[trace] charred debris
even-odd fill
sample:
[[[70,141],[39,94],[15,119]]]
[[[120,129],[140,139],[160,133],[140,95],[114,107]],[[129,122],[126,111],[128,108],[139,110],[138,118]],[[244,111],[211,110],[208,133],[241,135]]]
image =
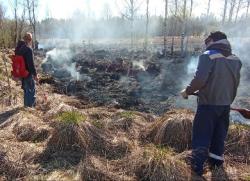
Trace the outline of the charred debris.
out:
[[[170,108],[175,97],[182,87],[182,79],[185,74],[188,61],[184,61],[187,57],[183,58],[177,53],[164,57],[163,53],[155,51],[142,51],[144,50],[133,51],[126,48],[105,48],[98,46],[89,48],[78,46],[70,46],[66,48],[64,47],[51,49],[46,53],[46,57],[43,61],[42,66],[42,70],[46,76],[41,79],[41,83],[46,83],[53,84],[56,92],[74,96],[80,99],[87,100],[97,106],[108,106],[130,110],[133,110],[158,114],[162,114]],[[189,54],[193,56],[200,52],[196,50]]]

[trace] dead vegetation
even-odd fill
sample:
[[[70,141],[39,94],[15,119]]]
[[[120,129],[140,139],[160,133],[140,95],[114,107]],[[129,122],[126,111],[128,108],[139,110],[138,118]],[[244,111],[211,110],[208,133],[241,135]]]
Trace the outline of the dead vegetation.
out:
[[[44,88],[38,87],[38,106],[34,109],[20,108],[21,101],[17,104],[17,108],[4,105],[0,113],[0,139],[1,143],[0,152],[0,180],[103,180],[179,180],[188,180],[192,179],[188,162],[188,158],[191,140],[192,123],[194,112],[182,109],[178,110],[174,109],[167,112],[162,116],[158,117],[152,114],[134,111],[127,111],[110,106],[106,107],[101,106],[99,107],[89,104],[89,100],[78,99],[64,95],[53,93],[53,88],[47,84],[43,84]],[[225,175],[221,175],[215,178],[227,178],[247,180],[249,177],[249,127],[241,126],[231,126],[226,146],[226,164]],[[206,178],[211,178],[215,176],[208,169],[208,174],[204,174]]]
[[[49,131],[47,129],[41,128],[37,128],[30,124],[18,125],[19,124],[15,125],[13,129],[13,133],[14,133],[18,141],[26,141],[39,142],[43,141],[47,139],[49,135]]]
[[[144,136],[148,140],[152,142],[157,145],[161,145],[171,147],[177,151],[177,152],[181,152],[187,149],[191,148],[191,138],[192,130],[193,112],[185,110],[174,110],[168,112],[164,115],[152,125],[150,125]]]
[[[230,126],[228,135],[226,143],[226,154],[228,154],[231,158],[233,160],[237,160],[240,162],[244,162],[249,163],[250,161],[250,154],[249,156],[250,148],[250,127],[246,125],[236,125],[238,124]]]
[[[28,174],[28,171],[24,164],[20,164],[10,161],[9,159],[4,152],[0,151],[0,175],[3,175],[8,180],[16,179],[17,178],[21,178]]]
[[[157,181],[162,180],[162,181],[167,179],[172,181],[189,180],[190,175],[190,171],[188,169],[187,165],[183,162],[179,160],[173,158],[174,153],[169,150],[165,148],[157,147],[152,146],[150,147],[145,149],[140,157],[136,159],[136,160],[140,161],[136,164],[135,170],[136,168],[135,173],[139,181],[140,180],[146,180]]]

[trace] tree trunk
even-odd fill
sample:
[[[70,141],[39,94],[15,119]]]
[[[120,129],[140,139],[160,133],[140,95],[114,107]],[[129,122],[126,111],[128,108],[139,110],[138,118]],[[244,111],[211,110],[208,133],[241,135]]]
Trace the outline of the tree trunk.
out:
[[[32,9],[33,23],[33,34],[34,32],[33,44],[34,46],[34,42],[37,40],[36,33],[36,22],[35,7],[35,0],[32,0]]]
[[[239,0],[238,3],[236,14],[235,19],[235,24],[237,22],[239,11],[241,7],[242,1],[243,0]]]
[[[168,9],[168,0],[165,0],[165,12],[164,27],[164,56],[167,56],[167,23]]]
[[[207,13],[207,17],[208,17],[210,13],[211,1],[211,0],[208,1]]]
[[[149,22],[149,0],[147,0],[146,16],[146,26],[145,41],[145,51],[147,51],[148,47],[148,36]]]
[[[230,5],[229,18],[228,22],[232,22],[232,20],[233,16],[236,3],[236,0],[231,0]]]
[[[135,14],[134,9],[134,0],[130,0],[131,6],[131,10],[130,8],[131,14],[131,47],[133,50],[134,46],[134,12]]]
[[[190,18],[192,16],[193,6],[193,0],[191,0],[190,3]]]
[[[176,32],[173,31],[176,31],[177,19],[178,4],[178,0],[175,0],[175,4],[174,19],[174,24],[172,34],[171,50],[171,54],[173,57],[174,52],[174,48],[175,38]]]
[[[225,24],[226,18],[227,8],[228,4],[228,0],[225,0],[224,3],[224,8],[223,13],[222,24]]]
[[[186,12],[187,4],[187,0],[184,0],[183,11],[183,20],[186,19]]]
[[[182,29],[181,42],[181,56],[184,57],[184,41],[186,34],[186,12],[187,0],[184,0],[183,15],[183,29],[182,27],[183,31]]]
[[[18,40],[18,24],[17,9],[17,0],[15,0],[14,17],[15,15],[15,35],[14,39],[15,37],[14,41],[16,41],[14,43],[15,47]]]
[[[248,17],[249,8],[250,4],[250,0],[248,0],[247,3],[246,16],[247,19]]]

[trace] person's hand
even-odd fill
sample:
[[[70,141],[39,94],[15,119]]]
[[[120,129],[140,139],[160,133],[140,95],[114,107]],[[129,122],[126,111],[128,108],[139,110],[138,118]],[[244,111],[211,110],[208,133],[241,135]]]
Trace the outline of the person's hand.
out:
[[[186,91],[186,89],[183,89],[180,93],[181,95],[184,99],[188,99],[188,95]]]
[[[34,75],[34,80],[38,83],[39,83],[39,79],[37,75],[35,77]]]

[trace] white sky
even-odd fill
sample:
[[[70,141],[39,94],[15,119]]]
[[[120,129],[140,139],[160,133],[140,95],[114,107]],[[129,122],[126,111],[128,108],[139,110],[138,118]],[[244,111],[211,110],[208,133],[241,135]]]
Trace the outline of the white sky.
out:
[[[113,15],[120,15],[121,9],[122,11],[124,4],[125,6],[124,0],[39,0],[39,19],[44,19],[49,13],[51,17],[61,19],[66,19],[72,17],[72,16],[76,10],[83,12],[87,14],[89,8],[90,9],[92,16],[99,17],[103,15],[105,4],[108,4],[110,8]],[[164,0],[150,0],[150,15],[163,15],[164,11]],[[199,16],[206,13],[206,7],[209,0],[194,0],[194,6],[193,13],[197,16]],[[222,15],[223,0],[211,0],[211,13],[215,14],[218,18]],[[3,3],[7,13],[6,14],[10,17],[12,17],[11,8],[10,2],[14,3],[14,0],[0,0]],[[143,2],[140,9],[141,14],[145,14],[145,4],[146,0],[136,0],[139,2]],[[174,2],[173,0],[169,0],[170,4]],[[183,3],[183,1],[179,0],[179,3]],[[188,1],[189,6],[190,1]]]

